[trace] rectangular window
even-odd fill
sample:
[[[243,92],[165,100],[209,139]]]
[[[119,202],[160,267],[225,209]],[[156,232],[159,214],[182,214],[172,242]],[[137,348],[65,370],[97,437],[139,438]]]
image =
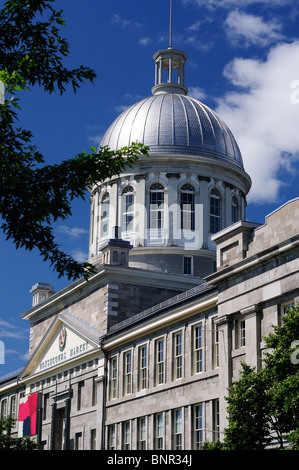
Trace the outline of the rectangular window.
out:
[[[77,411],[80,411],[82,406],[82,390],[84,386],[84,381],[80,381],[78,384],[78,388],[77,403]]]
[[[183,436],[182,431],[183,433],[182,412],[182,408],[174,410],[173,415],[173,440],[174,450],[182,450],[183,448],[182,444],[183,442]]]
[[[219,417],[220,419],[219,412],[219,400],[213,400],[213,441],[215,441],[219,440],[220,434],[219,429],[220,431],[220,422]]]
[[[91,429],[90,440],[90,449],[92,450],[96,450],[96,429]]]
[[[219,368],[219,340],[218,327],[213,320],[212,329],[212,343],[213,365],[213,369],[216,369],[218,366]]]
[[[75,434],[75,450],[82,450],[82,432],[78,432],[76,433]]]
[[[42,418],[43,420],[47,419],[48,408],[49,404],[49,399],[50,395],[51,394],[47,393],[43,395],[43,413]]]
[[[92,379],[92,406],[95,406],[97,403],[97,384],[96,379],[94,376]]]
[[[130,450],[131,448],[131,425],[130,421],[127,421],[123,423],[123,449],[126,450]]]
[[[203,443],[203,406],[204,405],[200,404],[199,405],[195,405],[193,408],[193,422],[194,444],[194,449],[198,451],[201,447]]]
[[[1,401],[1,419],[5,419],[7,417],[8,413],[8,405],[7,401],[8,402],[7,398],[6,398]]]
[[[143,390],[146,389],[147,385],[147,347],[148,346],[144,345],[139,348],[139,377],[138,382],[139,380],[138,386],[139,390]]]
[[[183,269],[183,273],[188,275],[192,275],[193,273],[193,258],[189,256],[184,256],[183,261],[184,262]]]
[[[16,419],[16,395],[14,395],[11,397],[10,404],[10,414],[11,418]]]
[[[245,345],[245,319],[240,319],[238,323],[238,346],[240,347],[244,347]]]
[[[138,419],[138,443],[137,441],[138,450],[146,450],[146,418],[144,417]]]
[[[164,420],[163,413],[160,413],[155,415],[155,440],[154,442],[155,450],[163,450],[164,448]]]
[[[295,303],[294,300],[289,300],[291,301],[281,304],[280,306],[278,314],[278,325],[282,326],[282,317],[287,314],[289,308],[290,308],[294,307]]]
[[[117,396],[117,357],[112,357],[110,363],[110,399],[115,399]]]
[[[182,363],[183,359],[182,352],[182,332],[179,332],[174,334],[173,341],[173,365],[174,369],[173,372],[173,376],[174,380],[181,378],[182,378]]]
[[[161,339],[156,341],[155,350],[156,363],[155,365],[156,385],[159,385],[164,383],[165,368],[164,355],[164,339]]]
[[[115,450],[116,446],[116,425],[114,424],[112,425],[110,425],[108,429],[108,446],[109,450]]]
[[[203,354],[202,333],[202,325],[201,323],[193,327],[193,374],[196,374],[203,371]]]
[[[132,393],[132,366],[131,355],[131,351],[124,353],[124,385],[123,394],[126,395]]]

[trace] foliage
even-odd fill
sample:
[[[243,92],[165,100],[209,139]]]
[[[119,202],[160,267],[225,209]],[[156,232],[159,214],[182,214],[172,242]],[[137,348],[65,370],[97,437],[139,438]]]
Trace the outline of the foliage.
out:
[[[11,437],[11,430],[13,429],[15,421],[11,417],[7,417],[7,418],[0,420],[0,451],[7,450],[39,450],[39,445],[28,437],[21,438],[17,438]]]
[[[117,175],[127,166],[132,166],[139,158],[141,154],[147,155],[147,148],[136,143],[115,153],[107,148],[96,149],[92,148],[90,153],[82,152],[73,158],[56,165],[46,165],[44,157],[32,142],[33,136],[30,131],[17,126],[17,112],[20,108],[19,93],[37,84],[50,94],[54,92],[65,93],[69,85],[75,93],[84,79],[93,83],[96,76],[95,72],[87,67],[68,69],[63,65],[63,61],[69,54],[69,44],[60,34],[60,28],[66,24],[61,15],[63,11],[56,11],[53,7],[54,0],[8,0],[0,12],[0,61],[1,65],[0,80],[5,86],[5,101],[0,106],[0,213],[3,222],[1,227],[7,239],[11,239],[17,248],[24,247],[29,250],[37,248],[44,260],[48,260],[60,276],[67,275],[69,279],[75,279],[81,276],[88,276],[94,269],[87,263],[79,263],[61,250],[55,241],[52,225],[59,219],[67,219],[71,214],[71,201],[75,198],[85,198],[86,187]]]
[[[226,399],[228,404],[227,410],[228,416],[228,426],[225,430],[225,436],[222,443],[205,443],[204,450],[263,450],[271,443],[276,443],[280,449],[287,448],[299,450],[299,362],[298,358],[299,332],[299,304],[289,308],[287,312],[282,318],[282,326],[273,326],[273,332],[265,340],[265,345],[267,352],[263,361],[264,365],[262,369],[257,372],[251,367],[244,363],[240,379],[233,384]]]

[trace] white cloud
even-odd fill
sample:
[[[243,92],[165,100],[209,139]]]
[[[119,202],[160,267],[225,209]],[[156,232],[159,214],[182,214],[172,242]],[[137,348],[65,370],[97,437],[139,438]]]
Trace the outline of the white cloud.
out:
[[[292,85],[294,81],[299,79],[299,40],[289,44],[281,44],[272,48],[265,61],[238,58],[229,63],[224,72],[226,77],[235,88],[235,91],[229,92],[220,99],[216,111],[223,119],[231,129],[240,147],[243,156],[245,168],[252,178],[253,186],[249,196],[249,201],[260,202],[276,202],[279,195],[279,191],[283,184],[280,174],[281,170],[288,171],[292,175],[295,171],[295,162],[299,160],[299,134],[298,130],[299,116],[299,105],[292,99],[294,92]]]
[[[87,234],[88,234],[88,230],[80,227],[71,227],[64,225],[62,225],[57,228],[57,230],[58,232],[66,235],[72,238],[78,238]]]
[[[26,329],[21,328],[17,327],[11,323],[8,322],[0,318],[0,338],[5,338],[22,339],[26,339],[28,335],[28,333]]]
[[[142,25],[140,23],[130,20],[123,18],[118,14],[114,14],[112,18],[112,22],[120,26],[122,29],[130,27],[139,28],[141,28]]]
[[[274,20],[266,22],[262,17],[244,13],[237,10],[230,12],[224,24],[226,33],[231,42],[238,44],[241,41],[248,45],[252,44],[264,47],[283,39],[283,35],[281,33],[281,24]]]
[[[130,105],[117,105],[119,106],[115,106],[114,109],[115,110],[117,114],[121,114],[123,112],[127,109],[128,109]]]
[[[182,0],[183,4],[193,4],[197,5],[201,7],[204,6],[213,8],[220,7],[232,7],[230,6],[246,7],[252,5],[259,4],[273,6],[284,6],[287,4],[291,4],[293,0]]]
[[[72,252],[72,257],[77,261],[80,263],[83,263],[87,261],[88,257],[88,253],[83,251],[84,250],[77,249]]]
[[[144,46],[146,46],[152,42],[152,40],[151,39],[147,37],[145,37],[141,38],[138,42],[140,42],[138,43]]]
[[[198,100],[201,101],[205,100],[207,96],[204,90],[199,87],[188,87],[188,95],[193,98]]]

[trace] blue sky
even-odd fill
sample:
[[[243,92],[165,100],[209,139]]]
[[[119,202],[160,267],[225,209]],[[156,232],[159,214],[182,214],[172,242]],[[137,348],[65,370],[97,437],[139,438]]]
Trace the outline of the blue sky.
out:
[[[298,196],[299,144],[299,4],[290,0],[173,0],[173,47],[185,51],[188,57],[186,68],[186,85],[189,89],[189,94],[214,109],[228,125],[237,139],[242,152],[246,171],[252,176],[253,184],[248,200],[247,220],[263,223],[266,215],[285,202]],[[75,96],[71,90],[64,96],[44,94],[38,87],[22,94],[20,124],[34,133],[34,141],[44,155],[47,163],[59,162],[98,144],[107,128],[123,109],[137,101],[150,95],[154,80],[154,63],[152,57],[157,50],[167,48],[169,43],[169,0],[56,0],[56,9],[63,9],[67,26],[62,29],[71,46],[71,55],[66,62],[71,66],[86,65],[94,69],[98,75],[94,85],[84,84]],[[57,291],[68,284],[68,280],[58,278],[36,252],[18,250],[1,235],[0,248],[2,265],[0,323],[0,338],[5,344],[5,364],[0,364],[0,376],[25,365],[29,338],[29,324],[20,317],[31,306],[32,297],[29,291],[36,282],[50,282]],[[63,248],[80,260],[86,260],[88,251],[89,203],[87,196],[86,201],[74,202],[72,219],[56,224],[57,239]]]

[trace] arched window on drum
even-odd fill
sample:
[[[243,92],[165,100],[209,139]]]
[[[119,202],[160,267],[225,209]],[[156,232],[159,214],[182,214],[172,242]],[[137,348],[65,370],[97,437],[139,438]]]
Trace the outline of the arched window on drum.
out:
[[[221,230],[221,196],[218,190],[216,189],[212,189],[210,193],[210,233],[214,234]]]
[[[134,218],[134,196],[133,189],[130,185],[124,189],[124,190],[122,194],[122,231],[126,232],[131,231],[133,230]]]
[[[153,184],[150,189],[150,199],[149,222],[149,229],[164,229],[164,187],[160,184]]]
[[[110,197],[109,193],[105,193],[102,199],[101,204],[101,236],[103,237],[108,236],[109,230],[109,222],[110,202]]]
[[[195,194],[193,186],[189,184],[186,184],[182,186],[180,194],[180,201],[181,223],[181,229],[184,229],[194,231],[195,229],[195,213],[194,194]]]

